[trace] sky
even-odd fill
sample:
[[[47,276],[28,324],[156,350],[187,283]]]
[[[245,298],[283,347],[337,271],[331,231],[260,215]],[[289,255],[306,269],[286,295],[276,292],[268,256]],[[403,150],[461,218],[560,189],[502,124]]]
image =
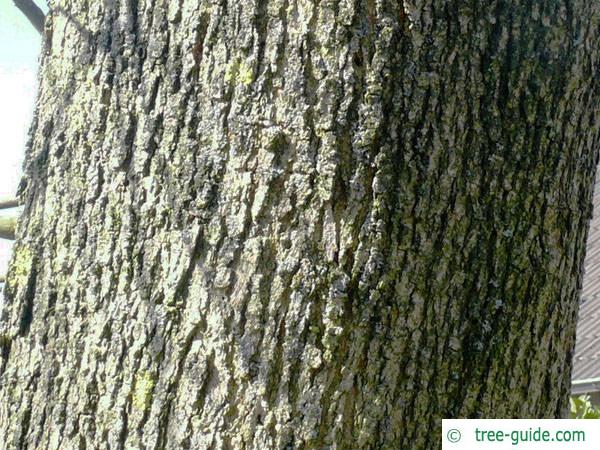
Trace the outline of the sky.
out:
[[[13,196],[19,183],[25,143],[29,126],[31,121],[37,86],[37,74],[40,36],[28,21],[10,0],[0,0],[0,134],[2,138],[0,148],[0,197]],[[0,274],[5,274],[10,253],[11,243],[0,238]],[[37,0],[38,6],[45,7],[43,1]],[[5,216],[9,211],[0,211]]]

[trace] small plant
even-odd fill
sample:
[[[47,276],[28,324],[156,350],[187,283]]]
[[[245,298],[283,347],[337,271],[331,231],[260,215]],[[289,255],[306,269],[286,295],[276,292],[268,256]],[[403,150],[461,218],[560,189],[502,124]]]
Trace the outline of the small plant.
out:
[[[600,419],[600,407],[592,404],[591,400],[589,395],[582,395],[577,397],[574,396],[570,398],[570,413],[569,418],[574,419]]]

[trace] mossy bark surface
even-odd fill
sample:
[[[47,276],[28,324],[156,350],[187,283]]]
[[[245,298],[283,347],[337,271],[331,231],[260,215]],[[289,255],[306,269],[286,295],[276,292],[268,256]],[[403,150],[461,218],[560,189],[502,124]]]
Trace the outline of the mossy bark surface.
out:
[[[587,1],[525,1],[259,0],[130,0],[100,1],[53,1],[46,24],[39,93],[20,195],[24,205],[0,318],[0,447],[8,449],[438,449],[442,417],[560,417],[566,407],[579,290],[599,138],[600,3]]]

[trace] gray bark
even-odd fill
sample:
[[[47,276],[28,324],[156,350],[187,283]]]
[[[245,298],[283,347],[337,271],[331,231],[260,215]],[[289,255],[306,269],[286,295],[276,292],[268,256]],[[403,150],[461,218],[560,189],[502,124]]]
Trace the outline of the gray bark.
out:
[[[113,2],[54,1],[47,26],[39,96],[20,194],[24,202],[0,320],[0,432],[5,448],[87,449],[438,449],[441,417],[560,417],[566,407],[582,266],[599,139],[598,68],[600,3],[587,1],[485,2],[364,0],[272,0],[202,1],[124,0]]]

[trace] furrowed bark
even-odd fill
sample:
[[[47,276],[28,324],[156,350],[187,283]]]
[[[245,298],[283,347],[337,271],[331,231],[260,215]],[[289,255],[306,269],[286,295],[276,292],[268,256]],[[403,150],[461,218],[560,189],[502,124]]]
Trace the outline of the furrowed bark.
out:
[[[20,195],[24,204],[1,312],[0,431],[7,448],[282,449],[438,449],[441,417],[560,417],[567,404],[576,314],[599,139],[598,74],[599,4],[585,1],[492,2],[428,1],[286,0],[73,2],[53,2],[44,51],[40,90]]]

